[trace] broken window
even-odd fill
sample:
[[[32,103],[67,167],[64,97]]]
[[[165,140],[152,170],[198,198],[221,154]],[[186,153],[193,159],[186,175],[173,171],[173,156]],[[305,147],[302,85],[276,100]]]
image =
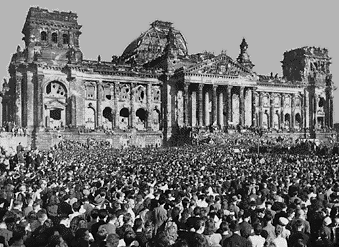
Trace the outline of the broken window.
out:
[[[139,108],[136,112],[136,116],[143,122],[145,121],[147,117],[147,113],[143,108]]]
[[[112,122],[113,121],[113,117],[112,108],[108,107],[106,107],[103,111],[103,117],[107,119],[108,119],[109,122]]]
[[[67,34],[63,34],[63,44],[68,44],[69,42],[69,35]]]
[[[50,110],[50,118],[54,119],[55,120],[60,120],[61,118],[61,109],[52,109],[54,110]]]
[[[52,42],[57,43],[58,41],[57,33],[52,33]]]
[[[47,33],[44,31],[42,31],[41,34],[41,41],[47,41]]]

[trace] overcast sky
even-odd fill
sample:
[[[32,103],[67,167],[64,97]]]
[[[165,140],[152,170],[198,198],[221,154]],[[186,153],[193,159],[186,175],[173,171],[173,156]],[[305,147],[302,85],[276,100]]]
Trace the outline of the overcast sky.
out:
[[[335,0],[328,1],[298,0],[277,1],[273,0],[212,1],[192,1],[178,0],[165,1],[159,0],[155,1],[115,1],[111,0],[103,1],[81,1],[59,0],[55,1],[43,0],[30,0],[28,1],[2,1],[0,20],[0,26],[2,30],[0,52],[0,77],[9,77],[7,70],[11,56],[16,50],[17,44],[24,48],[21,31],[30,6],[37,6],[51,10],[70,11],[78,13],[78,23],[82,25],[80,40],[80,45],[85,59],[96,59],[99,54],[102,60],[107,61],[111,60],[112,55],[120,55],[128,44],[149,28],[150,23],[157,19],[173,22],[174,27],[182,32],[188,44],[188,53],[195,53],[207,50],[218,54],[223,50],[227,50],[227,54],[234,59],[238,56],[240,42],[244,36],[249,46],[248,51],[252,60],[255,65],[254,69],[258,74],[282,73],[281,62],[284,51],[303,46],[318,46],[327,48],[332,59],[331,69],[335,85],[339,87],[339,46],[338,31],[339,19],[338,10],[339,2]],[[339,122],[339,88],[334,94],[335,122]]]

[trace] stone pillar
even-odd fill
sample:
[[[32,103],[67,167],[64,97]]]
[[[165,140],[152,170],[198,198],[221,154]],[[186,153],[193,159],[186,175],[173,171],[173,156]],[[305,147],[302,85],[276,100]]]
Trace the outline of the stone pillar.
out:
[[[203,90],[204,84],[198,84],[198,126],[200,127],[204,126],[203,123]]]
[[[292,94],[291,97],[291,122],[290,120],[291,124],[291,128],[293,128],[294,130],[295,126],[295,94]]]
[[[16,72],[16,120],[15,118],[16,125],[21,126],[22,124],[22,88],[22,79],[23,77],[21,73],[20,72]]]
[[[227,105],[228,111],[227,109],[228,115],[228,121],[231,122],[233,121],[232,106],[232,90],[233,86],[229,86],[231,85],[227,86]]]
[[[184,86],[184,126],[189,126],[189,83],[185,83]]]
[[[33,130],[34,122],[34,115],[33,117],[34,111],[34,84],[33,86],[34,80],[34,76],[32,72],[28,71],[27,72],[27,129],[28,131],[32,131]]]
[[[252,127],[255,127],[256,125],[256,88],[252,88],[252,102],[251,106],[252,104],[251,115],[252,123]]]
[[[274,94],[272,93],[270,93],[270,113],[269,126],[271,129],[274,128]]]
[[[224,106],[223,101],[224,103],[224,97],[223,92],[222,90],[218,90],[220,91],[219,93],[218,102],[219,100],[218,115],[218,125],[219,125],[221,130],[223,130],[224,124],[224,118],[223,114],[224,110]]]
[[[129,127],[133,128],[136,125],[134,124],[135,118],[135,83],[131,83],[130,86],[131,87],[130,90],[130,110],[131,108],[130,113],[130,122]]]
[[[285,127],[285,123],[284,110],[284,95],[285,94],[281,93],[280,98],[281,98],[280,103],[280,125],[281,127]]]
[[[313,101],[313,107],[314,113],[313,111],[314,126],[317,131],[318,126],[317,115],[318,108],[317,110],[318,106],[318,95],[314,94]]]
[[[102,115],[103,117],[102,110],[102,106],[101,108],[102,103],[103,93],[103,87],[101,83],[102,82],[97,82],[97,113],[97,127],[99,127],[99,129],[102,125]]]
[[[145,86],[147,87],[146,91],[147,89],[147,121],[146,128],[150,130],[151,129],[152,119],[152,85],[153,84],[149,83]]]
[[[118,105],[118,103],[120,95],[120,87],[119,82],[115,82],[114,85],[114,110],[115,117],[113,118],[114,126],[115,129],[119,129],[119,119],[120,113]]]
[[[259,127],[263,127],[263,93],[261,92],[259,92]]]
[[[300,112],[301,118],[301,125],[298,127],[302,128],[300,129],[305,128],[304,119],[304,97],[302,94],[300,97],[300,104],[301,114]]]
[[[211,123],[215,128],[217,125],[217,91],[218,85],[213,85],[212,88],[213,88],[212,95],[212,123]]]
[[[39,128],[43,128],[44,124],[43,110],[43,96],[42,87],[44,76],[43,74],[39,74],[38,77],[37,84],[36,82],[37,98],[37,104],[36,108],[37,112],[37,125]],[[64,123],[64,127],[66,124],[67,123]]]
[[[209,104],[209,93],[207,89],[205,92],[205,125],[206,127],[210,125],[210,119]]]
[[[245,113],[244,100],[244,88],[245,87],[241,86],[239,92],[239,124],[240,126],[244,126],[244,117]]]
[[[332,128],[334,127],[334,123],[333,125],[334,122],[333,111],[334,111],[333,106],[333,96],[331,91],[331,93],[329,103],[329,127]]]
[[[73,95],[71,97],[71,125],[74,127],[76,127],[76,97],[77,96]]]

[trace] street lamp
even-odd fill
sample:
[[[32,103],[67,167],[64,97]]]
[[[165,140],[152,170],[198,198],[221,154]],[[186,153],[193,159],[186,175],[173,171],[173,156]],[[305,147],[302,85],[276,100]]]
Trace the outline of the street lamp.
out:
[[[4,96],[9,90],[10,89],[6,79],[4,77],[4,81],[2,85],[2,90],[0,92],[0,97],[4,97]]]

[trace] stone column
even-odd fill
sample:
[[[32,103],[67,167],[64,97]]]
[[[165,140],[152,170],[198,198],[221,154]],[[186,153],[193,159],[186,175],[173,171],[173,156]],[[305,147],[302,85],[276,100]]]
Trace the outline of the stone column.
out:
[[[313,101],[313,110],[314,108],[313,116],[315,129],[317,130],[318,126],[317,115],[318,108],[317,110],[318,106],[318,95],[314,94]]]
[[[102,103],[103,87],[101,83],[102,82],[97,82],[97,127],[101,127],[102,125],[102,109],[101,105]]]
[[[152,119],[152,85],[153,84],[149,83],[145,86],[147,87],[146,91],[147,89],[147,122],[146,127],[149,131],[151,129]]]
[[[219,125],[221,130],[223,130],[224,124],[224,118],[223,114],[224,110],[224,106],[223,101],[224,103],[224,97],[223,92],[222,90],[218,90],[220,91],[219,93],[218,102],[219,100],[218,116],[218,125]]]
[[[205,92],[205,125],[206,127],[210,125],[210,119],[209,104],[209,93],[207,89]]]
[[[212,88],[213,88],[212,95],[212,123],[211,123],[215,128],[217,125],[217,91],[218,85],[213,85]]]
[[[269,126],[271,129],[274,128],[274,94],[272,93],[270,93],[270,117]]]
[[[33,86],[34,80],[34,76],[32,72],[28,71],[27,72],[27,129],[28,131],[32,131],[33,130],[34,122],[34,115],[33,117],[34,111],[34,84]]]
[[[130,126],[128,126],[132,128],[136,125],[134,124],[135,118],[135,83],[131,83],[130,86],[131,87],[130,90],[130,110],[131,108],[130,113]]]
[[[231,122],[233,121],[232,106],[232,90],[233,86],[229,86],[231,85],[227,86],[227,105],[228,121]]]
[[[256,125],[256,88],[252,88],[252,105],[251,103],[252,107],[251,112],[252,123],[252,127],[255,127]]]
[[[22,88],[22,79],[23,77],[21,73],[20,72],[16,72],[16,120],[15,118],[16,125],[21,126],[22,124]]]
[[[203,123],[203,90],[204,84],[198,84],[198,122],[199,120],[198,126],[200,127],[204,126]]]
[[[295,94],[291,94],[291,119],[290,124],[291,122],[291,128],[293,128],[294,130],[295,126]]]
[[[304,119],[304,97],[302,94],[300,97],[300,103],[301,115],[300,113],[301,117],[301,124],[300,128],[303,129],[301,128],[305,128]]]
[[[74,127],[76,127],[76,97],[77,96],[73,95],[71,97],[71,125]]]
[[[185,83],[184,86],[184,126],[189,126],[189,83]]]
[[[285,127],[285,123],[284,119],[285,121],[284,114],[284,95],[282,92],[280,96],[281,100],[280,101],[280,125],[281,127]]]
[[[245,113],[244,100],[244,88],[245,87],[241,86],[239,92],[239,124],[240,126],[244,126],[244,117]]]
[[[39,74],[38,77],[37,84],[36,82],[37,98],[37,109],[36,107],[37,113],[37,125],[39,128],[43,128],[44,124],[43,113],[43,96],[42,87],[44,76],[43,74]],[[64,123],[64,127],[66,124],[67,123]]]
[[[259,92],[259,127],[263,127],[263,93],[261,92]]]
[[[114,85],[114,111],[115,117],[113,118],[114,126],[115,129],[119,129],[119,118],[120,114],[118,104],[119,99],[120,95],[120,87],[119,82],[115,82]]]
[[[332,128],[334,127],[333,121],[334,123],[333,112],[333,96],[331,91],[331,93],[329,103],[329,127]]]

